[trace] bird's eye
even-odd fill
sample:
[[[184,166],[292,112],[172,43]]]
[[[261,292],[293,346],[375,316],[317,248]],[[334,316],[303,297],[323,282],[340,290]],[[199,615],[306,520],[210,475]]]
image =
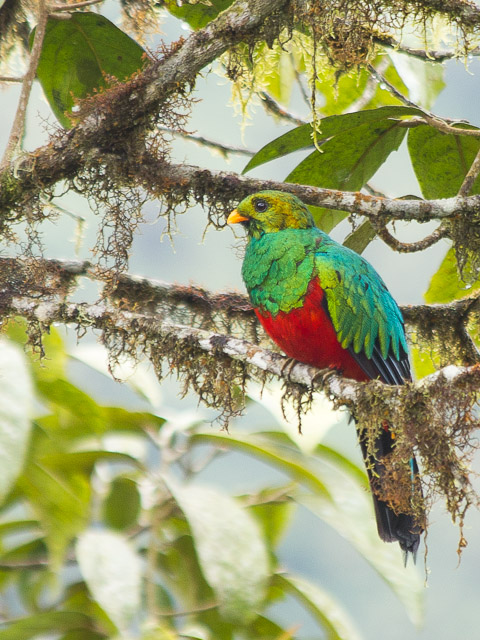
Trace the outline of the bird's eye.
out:
[[[269,206],[268,202],[263,199],[256,199],[254,203],[254,207],[257,212],[261,213],[265,212],[268,208]]]

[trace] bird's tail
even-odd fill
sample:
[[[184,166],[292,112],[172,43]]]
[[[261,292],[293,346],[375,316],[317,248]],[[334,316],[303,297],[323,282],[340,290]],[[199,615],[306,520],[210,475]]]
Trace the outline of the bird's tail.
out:
[[[381,539],[387,542],[398,542],[405,555],[405,562],[410,552],[415,560],[423,528],[423,496],[421,488],[418,466],[414,456],[403,467],[396,477],[386,479],[387,475],[385,465],[382,460],[391,453],[395,442],[393,434],[387,424],[375,441],[375,457],[368,452],[364,435],[359,432],[359,439],[366,466],[373,498],[378,532]],[[398,484],[398,493],[400,497],[398,504],[393,504],[392,500],[386,497],[382,498],[387,493],[385,483],[390,487],[390,496],[393,483]]]

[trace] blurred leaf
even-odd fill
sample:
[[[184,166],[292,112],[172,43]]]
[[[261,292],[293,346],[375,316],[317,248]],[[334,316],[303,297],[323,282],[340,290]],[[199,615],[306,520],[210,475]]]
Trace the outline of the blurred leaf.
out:
[[[8,629],[0,630],[0,640],[27,640],[43,634],[49,634],[63,632],[75,629],[90,631],[92,627],[92,622],[89,617],[77,612],[58,611],[54,612],[40,613],[17,621],[9,625]]]
[[[268,547],[273,549],[277,546],[291,521],[295,506],[290,500],[288,496],[277,498],[283,494],[282,487],[277,487],[273,489],[266,489],[255,495],[258,504],[250,505],[249,509],[260,524],[264,533]]]
[[[212,20],[222,11],[226,9],[232,4],[234,0],[213,0],[194,2],[183,2],[180,4],[175,0],[163,0],[162,5],[166,7],[171,14],[187,23],[195,30],[202,28]]]
[[[70,118],[65,113],[70,114],[75,101],[84,98],[100,88],[106,86],[106,76],[110,76],[122,81],[126,79],[143,66],[144,50],[132,39],[101,14],[75,12],[68,15],[68,19],[49,18],[37,71],[37,75],[52,110],[61,124],[67,129],[72,126]],[[30,47],[33,43],[34,31],[30,38]]]
[[[59,638],[59,640],[102,640],[108,638],[105,634],[90,630],[82,629],[76,629],[69,632]]]
[[[351,132],[360,127],[374,130],[380,122],[385,127],[387,122],[391,127],[397,126],[394,120],[387,120],[408,116],[422,115],[422,110],[403,106],[387,106],[381,108],[325,117],[318,121],[318,142],[325,141],[334,136]],[[309,123],[295,128],[272,141],[259,150],[248,163],[242,172],[245,173],[255,167],[298,150],[313,146],[312,127]],[[348,136],[344,137],[343,147],[348,146]],[[332,185],[331,188],[339,188]]]
[[[17,484],[19,490],[29,502],[41,525],[49,551],[53,570],[57,572],[62,562],[67,546],[80,530],[85,527],[89,516],[90,506],[91,489],[88,476],[78,473],[69,473],[68,469],[64,472],[53,470],[47,466],[41,464],[33,458],[27,464],[24,472],[19,478]]]
[[[0,342],[0,502],[3,502],[7,494],[22,470],[31,429],[30,413],[33,406],[33,392],[31,380],[25,356],[22,350],[12,342],[2,338]]]
[[[408,89],[408,94],[410,99],[424,108],[428,110],[432,108],[435,101],[446,85],[444,81],[445,67],[440,64],[417,59],[412,56],[402,53],[399,51],[392,50],[389,54],[390,59],[392,60],[399,75]]]
[[[90,591],[95,599],[122,633],[127,632],[130,624],[135,616],[139,613],[141,600],[141,561],[124,538],[119,533],[103,530],[88,530],[79,536],[76,547],[76,555],[80,570]]]
[[[322,626],[329,640],[361,640],[360,632],[356,629],[351,619],[341,605],[330,595],[318,586],[301,577],[285,574],[275,574],[275,582],[281,586],[286,592],[298,598]]]
[[[281,104],[288,104],[292,93],[292,87],[296,77],[291,55],[276,43],[272,49],[265,43],[261,43],[256,49],[255,53],[261,58],[269,57],[270,66],[265,81],[266,89],[269,94]],[[256,59],[255,73],[258,74],[258,63]]]
[[[458,272],[457,263],[454,249],[450,248],[447,252],[439,268],[430,280],[429,286],[424,295],[424,299],[428,304],[443,303],[447,303],[471,295],[480,289],[480,278],[471,285],[462,281]]]
[[[42,333],[42,343],[45,355],[43,359],[38,358],[37,354],[30,352],[26,354],[29,359],[31,367],[31,372],[35,381],[40,380],[47,380],[65,377],[65,369],[68,358],[62,338],[58,330],[51,326],[48,332]],[[7,334],[10,339],[23,347],[27,342],[26,323],[20,319],[16,319],[8,324]]]
[[[115,463],[124,463],[138,467],[139,463],[137,459],[132,456],[122,453],[114,451],[98,450],[92,451],[69,452],[56,452],[42,456],[41,462],[54,470],[74,472],[83,472],[89,476],[92,472],[93,468],[98,461],[107,461]]]
[[[440,361],[435,358],[433,353],[424,349],[421,350],[414,347],[410,350],[413,369],[415,375],[415,379],[420,379],[430,374],[435,372],[440,365]]]
[[[65,610],[79,612],[89,616],[94,622],[96,630],[103,635],[110,637],[114,637],[117,633],[117,629],[105,612],[93,597],[87,587],[86,582],[82,581],[71,584],[66,587],[62,607]]]
[[[247,630],[251,639],[254,640],[290,640],[294,638],[288,630],[282,628],[275,622],[263,616],[257,616],[253,622],[249,625]]]
[[[480,147],[480,139],[469,136],[465,136],[443,133],[434,128],[427,125],[421,125],[410,129],[408,136],[408,147],[413,167],[423,195],[427,199],[452,197],[456,195]],[[480,193],[480,178],[477,178],[470,193],[475,194]],[[457,125],[458,129],[465,128],[473,129],[476,127]]]
[[[233,450],[238,450],[248,453],[264,460],[273,466],[287,473],[296,480],[308,486],[316,492],[328,497],[329,493],[324,484],[314,472],[305,466],[305,457],[293,449],[280,449],[276,443],[266,434],[261,435],[255,434],[244,435],[239,433],[234,434],[216,433],[211,432],[197,432],[191,435],[191,442],[209,442],[218,446],[225,446]]]
[[[175,500],[185,515],[191,529],[199,561],[205,577],[217,596],[220,610],[227,621],[246,624],[255,618],[257,610],[263,603],[270,573],[266,547],[257,524],[251,515],[232,498],[216,490],[189,485],[181,487],[169,479],[167,484]]]
[[[376,232],[369,220],[365,220],[353,231],[349,234],[343,243],[343,245],[355,251],[359,254],[362,254],[365,249],[376,236]]]
[[[47,431],[65,442],[80,438],[83,439],[88,436],[97,436],[112,432],[131,431],[137,433],[143,433],[147,427],[157,430],[161,428],[166,421],[162,418],[147,412],[134,412],[118,407],[107,407],[100,405],[90,396],[67,380],[61,379],[53,380],[39,380],[37,384],[39,391],[55,413],[56,419],[48,417],[42,418],[38,421]]]
[[[109,493],[103,504],[103,517],[108,526],[114,529],[126,529],[132,526],[136,523],[140,510],[141,502],[137,484],[132,479],[125,477],[116,477],[111,484]]]
[[[404,567],[402,554],[397,544],[388,544],[381,541],[378,536],[371,497],[365,489],[365,479],[359,477],[359,472],[348,467],[341,460],[339,465],[333,455],[324,458],[321,468],[321,474],[332,495],[332,500],[326,500],[322,496],[302,493],[292,494],[296,501],[309,509],[349,541],[390,587],[402,603],[411,619],[416,625],[420,625],[423,619],[424,590],[423,581],[413,565]]]

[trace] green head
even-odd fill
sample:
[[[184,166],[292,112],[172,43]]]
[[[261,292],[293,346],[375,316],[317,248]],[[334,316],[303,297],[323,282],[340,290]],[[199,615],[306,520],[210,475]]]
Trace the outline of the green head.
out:
[[[250,236],[258,237],[263,233],[272,233],[287,229],[305,229],[316,226],[310,212],[300,199],[291,194],[279,191],[267,190],[249,196],[242,201],[227,219],[227,224],[241,223],[247,227]]]

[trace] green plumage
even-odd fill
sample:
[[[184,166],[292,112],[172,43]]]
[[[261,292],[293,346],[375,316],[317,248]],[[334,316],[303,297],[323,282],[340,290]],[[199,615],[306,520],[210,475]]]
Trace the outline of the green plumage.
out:
[[[296,221],[296,228],[291,228],[292,213],[289,217],[290,229],[280,224],[268,213],[278,211],[279,193],[265,191],[243,201],[237,209],[238,213],[249,217],[250,223],[250,237],[242,270],[242,275],[254,306],[275,316],[280,311],[286,313],[302,305],[312,278],[318,278],[326,296],[328,311],[339,341],[344,349],[352,346],[356,354],[362,351],[370,359],[377,340],[383,357],[387,358],[390,347],[398,360],[401,347],[407,352],[402,316],[397,305],[388,291],[382,279],[370,264],[355,252],[337,243],[314,225],[313,219],[303,203],[293,196],[284,197],[289,209],[294,204],[301,214]],[[252,198],[259,197],[274,204],[264,213],[256,212]],[[282,221],[286,215],[282,212]]]

